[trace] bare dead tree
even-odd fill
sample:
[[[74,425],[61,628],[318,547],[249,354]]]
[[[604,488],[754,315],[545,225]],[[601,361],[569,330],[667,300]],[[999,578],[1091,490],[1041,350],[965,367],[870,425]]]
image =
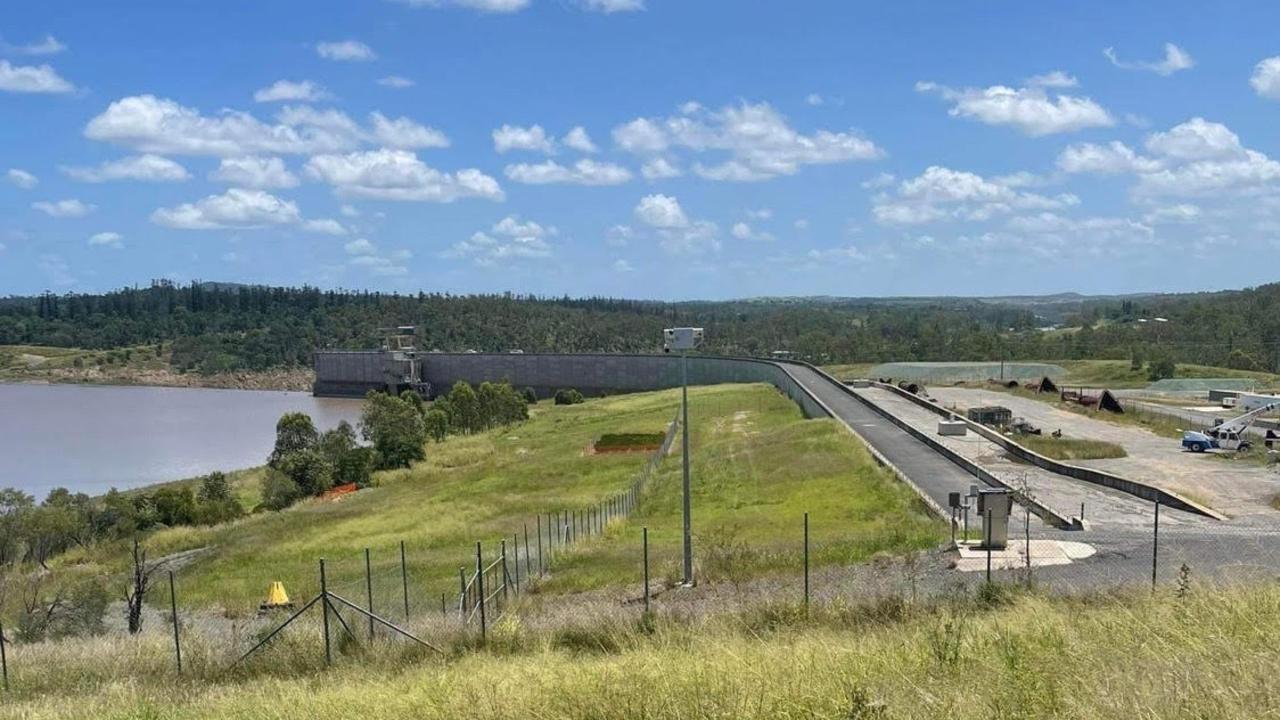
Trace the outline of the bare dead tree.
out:
[[[159,564],[148,567],[146,561],[146,551],[141,548],[139,541],[135,537],[132,551],[133,567],[131,583],[125,592],[127,611],[128,632],[135,635],[141,631],[143,620],[143,605],[146,593],[149,588],[152,575],[160,568]]]

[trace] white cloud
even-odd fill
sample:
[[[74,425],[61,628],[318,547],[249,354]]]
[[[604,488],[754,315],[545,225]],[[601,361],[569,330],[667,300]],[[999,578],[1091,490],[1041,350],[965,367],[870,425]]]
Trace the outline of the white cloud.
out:
[[[660,194],[654,194],[643,197],[634,210],[635,215],[642,221],[651,226],[658,228],[677,228],[689,226],[689,221],[682,208],[676,198]]]
[[[558,234],[556,228],[546,228],[534,221],[521,221],[518,216],[512,215],[506,217],[491,228],[494,233],[509,237],[543,237]]]
[[[302,227],[306,231],[330,235],[339,236],[348,235],[348,229],[336,220],[327,218],[323,219],[317,219],[307,220],[303,222]]]
[[[434,169],[421,162],[413,152],[399,150],[382,149],[373,151],[315,156],[306,163],[307,176],[331,184],[338,193],[355,196],[407,201],[442,202],[446,203],[465,198],[504,199],[504,194],[496,180],[476,169],[467,169],[451,173],[445,173]]]
[[[1170,224],[1174,223],[1183,224],[1195,222],[1201,218],[1202,212],[1198,206],[1186,203],[1157,207],[1144,215],[1144,221],[1148,224]]]
[[[658,157],[649,160],[644,163],[641,168],[641,173],[646,179],[651,181],[678,177],[683,174],[679,167],[670,162],[665,158]]]
[[[302,220],[296,204],[260,190],[232,188],[221,195],[211,195],[197,202],[183,204],[173,208],[162,208],[152,212],[151,219],[154,223],[176,229],[197,230],[237,228],[247,229],[296,224]]]
[[[88,239],[88,244],[92,246],[103,246],[118,249],[123,248],[123,236],[117,232],[100,232],[93,235]]]
[[[759,209],[748,210],[746,213],[747,217],[757,220],[767,220],[772,218],[774,214],[773,210],[770,208],[757,208]]]
[[[325,89],[311,81],[303,81],[297,82],[285,80],[280,80],[269,86],[254,92],[254,100],[260,103],[286,101],[316,102],[329,99],[332,97]]]
[[[1032,76],[1026,79],[1026,85],[1034,87],[1061,88],[1077,87],[1079,84],[1076,78],[1060,70],[1055,70],[1045,74]]]
[[[985,178],[973,173],[932,165],[918,177],[902,181],[893,194],[883,193],[874,197],[872,211],[877,221],[883,224],[918,224],[945,220],[984,221],[996,216],[1027,209],[1053,209],[1078,204],[1079,200],[1073,195],[1067,194],[1051,197],[1017,190],[1001,178]]]
[[[44,254],[38,257],[38,266],[53,285],[66,286],[75,284],[76,278],[72,273],[68,264],[61,256],[54,254]]]
[[[586,159],[581,159],[568,168],[550,160],[536,164],[520,164],[510,165],[505,168],[506,177],[514,181],[527,184],[572,184],[593,186],[616,185],[628,182],[632,176],[630,171],[618,165]]]
[[[6,179],[15,186],[24,189],[30,189],[35,187],[39,182],[38,178],[33,174],[21,169],[15,168],[9,168],[6,173]]]
[[[1165,132],[1158,132],[1151,135],[1146,142],[1147,149],[1154,153],[1177,160],[1190,161],[1222,159],[1243,157],[1245,151],[1237,135],[1224,125],[1196,117]]]
[[[383,253],[372,243],[364,238],[345,243],[344,248],[351,257],[349,263],[372,274],[382,276],[403,276],[408,274],[408,269],[405,263],[412,257],[412,252],[408,250],[400,250],[387,253]]]
[[[563,137],[561,141],[565,146],[583,153],[597,153],[598,149],[583,126],[577,126],[572,129]]]
[[[31,207],[52,217],[61,218],[75,218],[82,217],[92,212],[96,209],[95,205],[85,203],[77,199],[65,199],[58,201],[42,201],[33,203]]]
[[[75,86],[60,76],[50,65],[28,66],[12,65],[8,60],[0,60],[0,91],[18,93],[63,94],[75,91]]]
[[[299,184],[298,178],[287,169],[282,159],[277,157],[246,156],[221,159],[219,168],[210,175],[210,179],[241,187],[256,188],[292,188]]]
[[[173,160],[155,154],[145,154],[106,162],[95,168],[81,167],[72,167],[63,169],[70,177],[85,182],[98,183],[119,180],[129,180],[149,182],[181,182],[189,179],[190,175],[184,167]]]
[[[388,119],[380,113],[374,112],[371,116],[373,138],[383,145],[398,149],[446,148],[450,143],[444,133],[431,127],[419,124],[406,117]]]
[[[372,61],[377,57],[373,50],[367,45],[355,40],[344,40],[346,41],[323,42],[316,44],[316,51],[319,56],[326,59],[338,61],[357,62]]]
[[[1130,148],[1120,141],[1113,141],[1106,145],[1087,143],[1071,145],[1064,149],[1057,158],[1057,166],[1066,173],[1097,173],[1108,174],[1138,172],[1151,172],[1159,169],[1161,165],[1158,161],[1140,156]]]
[[[359,209],[349,204],[345,204],[340,207],[340,211],[343,216],[349,218],[358,217],[362,214]]]
[[[481,12],[502,13],[516,12],[524,9],[530,5],[531,0],[396,0],[411,7],[456,7],[476,10]]]
[[[639,118],[613,129],[613,138],[619,148],[638,154],[656,154],[672,148],[683,148],[697,153],[720,152],[727,154],[727,159],[715,165],[695,165],[694,171],[708,179],[745,181],[766,179],[782,175],[794,175],[805,165],[839,163],[879,158],[884,154],[875,144],[854,131],[836,132],[821,130],[809,135],[802,134],[789,126],[784,117],[766,103],[743,104],[708,113],[697,106],[680,115],[664,119]]]
[[[1261,153],[1251,150],[1244,150],[1241,155],[1220,159],[1195,161],[1176,167],[1140,175],[1135,191],[1140,195],[1192,196],[1224,192],[1237,192],[1245,189],[1269,186],[1280,180],[1280,164]]]
[[[759,241],[773,241],[774,238],[772,234],[755,230],[748,224],[744,222],[737,222],[732,227],[730,232],[733,237],[740,240]]]
[[[605,243],[612,247],[625,247],[635,235],[635,231],[630,226],[618,224],[611,227],[606,233]]]
[[[642,11],[646,9],[644,0],[579,0],[580,4],[587,10],[609,14],[620,12],[629,12]]]
[[[441,132],[403,117],[391,119],[377,112],[369,114],[369,127],[363,127],[345,113],[334,109],[320,110],[308,105],[285,106],[276,113],[275,123],[264,122],[245,112],[226,109],[215,116],[208,116],[170,100],[148,95],[125,97],[110,104],[106,110],[89,121],[85,129],[86,138],[127,146],[148,153],[237,157],[262,154],[323,154],[353,150],[367,143],[406,149],[448,146],[448,140]]]
[[[666,150],[668,146],[667,136],[658,123],[645,118],[638,118],[630,122],[613,129],[612,136],[615,143],[621,149],[634,153],[645,153],[660,152]]]
[[[1065,254],[1078,255],[1116,255],[1133,248],[1151,245],[1156,240],[1154,231],[1150,226],[1126,218],[1092,217],[1078,219],[1061,216],[1051,212],[1044,212],[1035,215],[1012,217],[1006,225],[1015,235],[1000,235],[999,244],[1016,246],[1027,252],[1045,257],[1058,257]]]
[[[1265,58],[1257,64],[1250,79],[1250,84],[1258,95],[1265,98],[1276,100],[1280,100],[1280,56]]]
[[[806,98],[806,103],[811,106],[819,106],[823,105],[825,101],[822,95],[815,93],[811,93]]]
[[[1176,72],[1191,68],[1196,64],[1190,54],[1173,43],[1165,43],[1165,56],[1161,61],[1149,62],[1142,61],[1134,62],[1121,61],[1117,56],[1113,48],[1104,48],[1103,53],[1112,64],[1119,68],[1131,70],[1146,70],[1162,76],[1169,76]]]
[[[59,41],[52,34],[47,34],[44,39],[38,42],[25,45],[10,45],[6,43],[0,43],[0,49],[13,54],[33,56],[42,56],[58,54],[67,50],[67,46]]]
[[[998,85],[985,88],[967,88],[956,90],[930,82],[920,82],[915,85],[918,92],[934,92],[953,105],[948,111],[951,116],[975,119],[989,125],[1008,125],[1032,137],[1075,131],[1092,127],[1108,127],[1114,125],[1114,120],[1106,110],[1089,98],[1060,94],[1051,98],[1042,87],[1012,88]]]
[[[874,177],[862,182],[860,185],[863,189],[877,189],[892,186],[896,181],[896,175],[886,172],[880,172]]]
[[[802,218],[797,220],[793,223],[793,227],[797,230],[803,231],[808,229],[809,225],[809,220]]]
[[[376,253],[376,246],[367,239],[361,238],[345,243],[344,248],[345,252],[350,255],[367,255]]]
[[[618,259],[613,264],[613,271],[620,273],[629,273],[634,271],[634,267],[626,259]]]
[[[516,216],[508,216],[493,226],[489,233],[477,232],[467,239],[456,243],[442,256],[455,259],[470,258],[479,266],[492,266],[508,260],[546,258],[552,254],[552,248],[545,238],[557,234],[556,228],[547,228],[534,221],[522,221]]]
[[[386,87],[396,89],[402,89],[414,86],[415,82],[411,79],[402,76],[390,75],[381,78],[377,80],[377,84]]]
[[[90,120],[85,129],[86,137],[154,153],[226,156],[239,156],[260,153],[312,153],[348,149],[358,142],[349,129],[336,127],[333,116],[287,108],[282,113],[285,122],[273,125],[264,123],[249,114],[237,111],[225,111],[214,117],[205,117],[196,110],[166,99],[143,95],[123,98],[110,104],[104,112]]]
[[[550,154],[555,152],[554,142],[540,125],[534,125],[530,127],[522,127],[505,124],[492,132],[495,150],[499,153],[504,153],[515,150],[540,152]]]
[[[657,230],[660,249],[669,254],[681,256],[698,255],[719,252],[722,246],[718,238],[719,229],[716,224],[708,221],[696,220],[683,227],[663,229]]]

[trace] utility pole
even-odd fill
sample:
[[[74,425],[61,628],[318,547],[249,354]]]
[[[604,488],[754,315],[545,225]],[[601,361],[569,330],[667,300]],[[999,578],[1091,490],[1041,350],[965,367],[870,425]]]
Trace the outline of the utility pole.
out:
[[[703,337],[703,328],[675,328],[664,330],[664,352],[679,350],[681,354],[682,394],[681,412],[683,461],[682,470],[683,559],[683,585],[690,586],[694,585],[692,541],[690,457],[690,441],[688,411],[688,350],[693,349],[700,345]]]

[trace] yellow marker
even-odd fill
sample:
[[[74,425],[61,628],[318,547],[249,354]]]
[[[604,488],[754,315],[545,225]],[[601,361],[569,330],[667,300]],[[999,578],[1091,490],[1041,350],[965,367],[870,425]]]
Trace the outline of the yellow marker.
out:
[[[291,607],[292,604],[282,582],[278,581],[273,581],[269,587],[266,597],[260,607],[262,609],[270,609],[286,607]]]

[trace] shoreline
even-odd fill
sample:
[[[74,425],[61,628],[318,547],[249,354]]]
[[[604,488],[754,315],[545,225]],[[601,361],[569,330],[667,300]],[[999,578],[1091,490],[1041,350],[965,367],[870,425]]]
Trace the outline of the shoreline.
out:
[[[162,387],[188,389],[250,390],[258,391],[311,392],[315,373],[310,369],[295,368],[269,371],[230,373],[211,375],[165,371],[127,371],[120,373],[104,373],[94,369],[73,370],[65,369],[0,374],[0,383],[42,385],[76,385],[130,387]]]

